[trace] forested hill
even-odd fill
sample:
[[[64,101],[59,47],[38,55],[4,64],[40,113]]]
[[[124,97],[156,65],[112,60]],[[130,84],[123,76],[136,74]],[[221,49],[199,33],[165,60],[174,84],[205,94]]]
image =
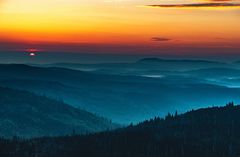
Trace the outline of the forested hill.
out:
[[[11,137],[15,136],[26,137],[52,136],[67,135],[72,134],[73,130],[77,133],[85,133],[101,131],[113,128],[115,125],[103,118],[98,117],[86,111],[75,108],[68,105],[62,102],[50,99],[44,96],[38,96],[34,94],[29,92],[21,91],[5,88],[0,87],[0,136],[5,137]]]
[[[224,107],[214,107],[193,111],[180,115],[168,115],[165,119],[157,118],[141,123],[136,126],[130,126],[124,129],[119,129],[115,131],[99,133],[93,135],[83,136],[79,136],[75,135],[66,137],[33,139],[29,141],[16,140],[8,141],[2,140],[0,146],[2,154],[0,156],[17,156],[22,157],[26,156],[53,157],[77,157],[81,156],[86,157],[238,157],[240,154],[240,106],[234,106],[232,102]]]

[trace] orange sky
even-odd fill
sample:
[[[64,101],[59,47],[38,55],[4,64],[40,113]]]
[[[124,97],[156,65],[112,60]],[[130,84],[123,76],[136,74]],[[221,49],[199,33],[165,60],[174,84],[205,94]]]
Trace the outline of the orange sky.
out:
[[[172,0],[170,1],[162,0],[73,0],[5,0],[0,0],[0,41],[8,41],[33,43],[42,42],[49,43],[53,42],[70,43],[117,44],[142,44],[158,46],[186,45],[223,46],[235,47],[239,48],[240,40],[240,6],[234,6],[210,7],[206,6],[196,7],[179,7],[175,6],[169,7],[150,7],[146,5],[169,5],[209,3],[216,3],[218,2],[191,0]],[[237,4],[240,2],[236,1],[228,1],[225,3]]]

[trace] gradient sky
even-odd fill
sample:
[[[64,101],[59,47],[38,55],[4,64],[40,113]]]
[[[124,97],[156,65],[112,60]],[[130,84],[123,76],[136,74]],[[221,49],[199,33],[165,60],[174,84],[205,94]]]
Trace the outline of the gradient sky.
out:
[[[26,49],[34,48],[40,51],[65,51],[89,53],[93,51],[97,53],[148,53],[159,54],[163,53],[173,55],[179,55],[179,53],[198,55],[203,53],[207,55],[208,53],[216,54],[221,53],[228,54],[236,54],[240,53],[240,0],[184,0],[139,0],[0,0],[0,51],[23,51]]]

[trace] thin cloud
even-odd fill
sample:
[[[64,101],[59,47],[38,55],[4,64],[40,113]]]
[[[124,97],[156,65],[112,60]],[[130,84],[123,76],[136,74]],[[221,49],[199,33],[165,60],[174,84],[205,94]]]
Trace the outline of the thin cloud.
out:
[[[201,8],[210,7],[214,7],[218,8],[227,7],[232,8],[230,7],[236,8],[240,8],[240,3],[193,3],[189,4],[168,4],[152,5],[147,5],[148,7],[159,8]],[[218,1],[220,0],[216,0],[214,1]]]
[[[206,0],[204,1],[213,2],[230,2],[234,0]]]
[[[152,41],[161,42],[170,41],[172,39],[160,37],[152,37],[151,39]]]

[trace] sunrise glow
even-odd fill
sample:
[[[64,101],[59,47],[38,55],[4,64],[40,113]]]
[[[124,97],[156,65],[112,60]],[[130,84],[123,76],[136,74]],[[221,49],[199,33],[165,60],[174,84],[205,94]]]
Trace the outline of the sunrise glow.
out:
[[[0,17],[1,21],[0,30],[0,41],[3,43],[17,43],[19,42],[29,44],[43,43],[88,44],[135,45],[139,45],[167,47],[196,45],[201,46],[213,46],[222,45],[232,47],[239,48],[240,36],[240,22],[239,18],[240,10],[238,1],[231,2],[231,1],[215,3],[219,1],[195,1],[191,0],[181,1],[175,0],[170,2],[164,1],[154,1],[150,0],[134,1],[135,0],[117,1],[91,0],[91,2],[70,0],[71,1],[61,0],[53,0],[50,2],[46,0],[39,1],[25,0],[5,0],[0,2]],[[163,42],[159,40],[150,40],[153,38],[165,38],[170,39]]]

